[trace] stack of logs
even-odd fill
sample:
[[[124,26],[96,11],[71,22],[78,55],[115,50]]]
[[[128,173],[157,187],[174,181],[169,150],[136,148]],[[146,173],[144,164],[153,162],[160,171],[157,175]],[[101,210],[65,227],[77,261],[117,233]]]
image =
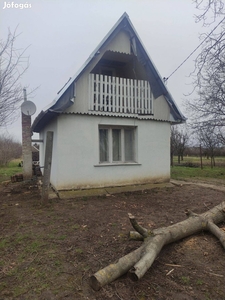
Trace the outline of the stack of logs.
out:
[[[12,176],[11,177],[11,181],[12,183],[19,182],[23,181],[23,173],[19,173],[17,174],[16,174]]]

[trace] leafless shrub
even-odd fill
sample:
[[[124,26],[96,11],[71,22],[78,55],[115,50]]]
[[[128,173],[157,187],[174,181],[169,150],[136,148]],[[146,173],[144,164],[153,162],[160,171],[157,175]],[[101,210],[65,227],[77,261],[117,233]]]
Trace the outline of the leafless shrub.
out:
[[[0,166],[5,166],[13,159],[20,158],[22,155],[22,144],[14,140],[11,136],[5,134],[0,136]]]

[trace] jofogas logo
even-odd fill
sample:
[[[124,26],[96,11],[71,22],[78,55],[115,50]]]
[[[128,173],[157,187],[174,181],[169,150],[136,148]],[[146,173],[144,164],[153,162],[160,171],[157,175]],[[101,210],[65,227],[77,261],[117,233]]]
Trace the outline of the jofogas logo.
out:
[[[4,2],[3,7],[3,9],[26,9],[31,8],[31,4],[27,2],[25,3],[20,3],[8,2]]]

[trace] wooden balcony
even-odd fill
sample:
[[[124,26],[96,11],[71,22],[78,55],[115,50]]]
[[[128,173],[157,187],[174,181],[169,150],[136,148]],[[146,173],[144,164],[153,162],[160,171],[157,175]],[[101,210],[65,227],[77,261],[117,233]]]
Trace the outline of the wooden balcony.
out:
[[[133,114],[141,114],[146,115],[153,114],[153,95],[151,91],[150,86],[148,81],[123,78],[109,76],[96,74],[91,74],[89,79],[90,85],[89,89],[90,93],[89,102],[89,110],[93,111],[108,112],[118,113]]]

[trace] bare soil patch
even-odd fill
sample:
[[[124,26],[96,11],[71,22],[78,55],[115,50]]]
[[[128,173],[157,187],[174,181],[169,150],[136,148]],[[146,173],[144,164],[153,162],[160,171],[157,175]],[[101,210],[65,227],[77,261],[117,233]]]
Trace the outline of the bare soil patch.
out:
[[[56,299],[127,300],[166,299],[170,300],[213,299],[221,300],[225,298],[225,255],[224,250],[217,239],[208,233],[202,232],[165,247],[151,268],[139,282],[133,282],[124,276],[95,293],[89,286],[88,282],[90,275],[138,247],[141,242],[129,241],[126,234],[132,229],[127,216],[128,212],[132,213],[146,228],[151,227],[155,228],[181,221],[186,218],[184,210],[189,209],[197,213],[201,213],[224,201],[224,192],[194,185],[185,185],[168,188],[157,188],[148,190],[104,196],[87,197],[63,200],[52,200],[47,207],[41,206],[38,188],[29,184],[11,184],[5,187],[1,185],[0,209],[0,299]],[[225,230],[225,224],[220,224],[221,230]]]

